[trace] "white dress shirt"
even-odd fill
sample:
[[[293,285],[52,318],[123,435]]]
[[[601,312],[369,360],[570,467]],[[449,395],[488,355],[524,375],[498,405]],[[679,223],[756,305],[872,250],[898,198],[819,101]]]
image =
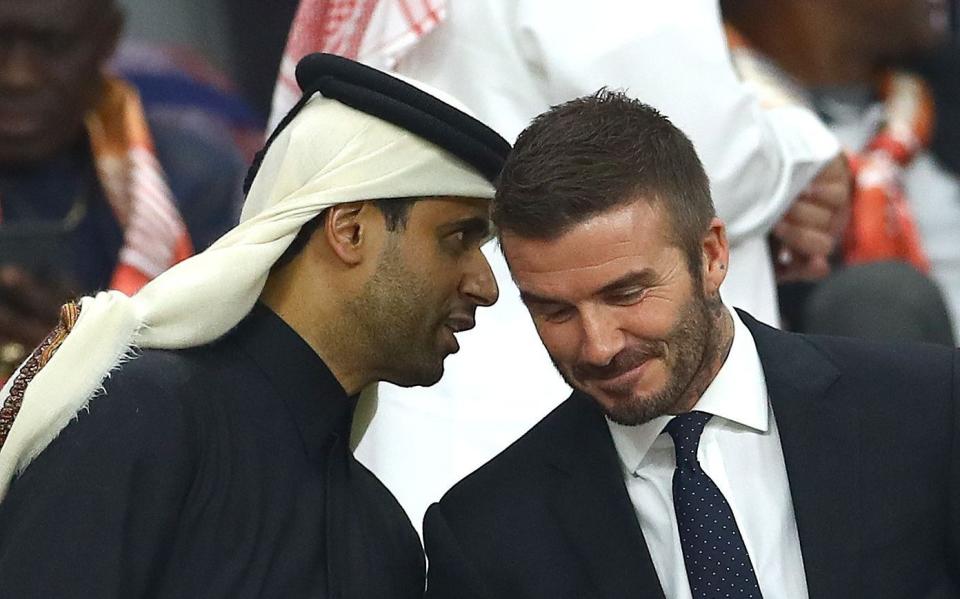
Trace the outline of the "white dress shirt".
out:
[[[739,527],[765,599],[805,599],[808,595],[798,535],[777,425],[769,402],[762,368],[753,338],[736,313],[731,310],[735,325],[734,341],[726,361],[694,409],[715,415],[703,430],[698,451],[699,463],[727,499]],[[664,429],[673,416],[662,416],[642,425],[629,427],[607,421],[623,466],[626,485],[666,598],[689,599],[691,593],[682,553],[672,494],[672,479],[676,464],[674,443]]]
[[[595,92],[601,86],[620,88],[661,110],[691,137],[710,177],[715,204],[727,224],[732,245],[730,270],[722,291],[726,301],[773,325],[778,322],[774,280],[765,234],[824,163],[840,150],[836,141],[809,110],[793,106],[766,111],[739,81],[729,60],[716,0],[594,0],[590,3],[568,0],[449,0],[448,17],[401,59],[397,71],[442,89],[463,101],[477,116],[512,141],[533,117],[560,102]],[[461,352],[446,359],[444,379],[434,387],[405,389],[381,384],[379,410],[357,450],[357,456],[392,490],[419,529],[425,508],[463,477],[497,454],[566,398],[570,391],[550,362],[496,245],[485,248],[501,290],[498,304],[478,310],[476,329],[460,335]]]

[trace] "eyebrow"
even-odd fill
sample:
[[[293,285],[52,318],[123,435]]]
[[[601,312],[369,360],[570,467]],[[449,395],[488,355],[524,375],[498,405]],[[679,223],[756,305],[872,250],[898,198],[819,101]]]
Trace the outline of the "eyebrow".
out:
[[[490,219],[477,216],[471,216],[443,225],[440,229],[441,235],[446,235],[455,232],[462,231],[469,235],[474,235],[478,238],[486,238],[493,234]]]
[[[656,274],[651,268],[645,268],[638,271],[632,271],[609,283],[599,290],[598,294],[605,295],[617,292],[630,287],[648,287],[654,284],[656,280]]]
[[[647,287],[653,285],[657,279],[656,274],[651,268],[645,268],[638,271],[632,271],[605,285],[597,291],[594,295],[609,295],[630,287]],[[544,305],[545,304],[565,305],[569,303],[559,299],[539,295],[530,291],[520,290],[520,294],[522,301],[526,304],[532,303]]]

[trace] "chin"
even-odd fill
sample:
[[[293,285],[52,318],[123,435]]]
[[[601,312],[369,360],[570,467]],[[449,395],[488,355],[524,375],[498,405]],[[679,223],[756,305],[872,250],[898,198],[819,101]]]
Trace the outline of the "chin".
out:
[[[386,381],[401,387],[428,387],[434,385],[441,380],[444,370],[442,362],[437,365],[426,368],[422,364],[418,367],[410,368],[398,375]]]
[[[591,394],[589,390],[585,390],[594,400],[609,419],[621,425],[630,426],[640,425],[660,416],[670,413],[677,403],[676,397],[664,389],[641,393],[634,391],[623,394],[610,394],[597,390]]]

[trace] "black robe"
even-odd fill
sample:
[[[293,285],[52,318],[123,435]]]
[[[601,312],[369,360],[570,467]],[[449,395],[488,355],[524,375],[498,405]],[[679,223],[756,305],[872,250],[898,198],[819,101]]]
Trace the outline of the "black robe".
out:
[[[387,489],[352,456],[347,444],[353,402],[313,350],[274,313],[259,305],[235,330],[211,345],[180,351],[149,350],[120,368],[105,384],[105,389],[14,482],[0,507],[0,597],[193,598],[420,598],[423,592],[424,564],[420,543],[405,513]]]

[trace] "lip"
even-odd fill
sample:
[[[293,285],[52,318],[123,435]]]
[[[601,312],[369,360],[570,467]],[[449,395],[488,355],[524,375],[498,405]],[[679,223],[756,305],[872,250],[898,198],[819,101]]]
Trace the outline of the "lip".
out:
[[[472,316],[465,314],[453,314],[445,322],[445,326],[454,333],[466,331],[475,327],[475,320]]]
[[[648,366],[654,359],[648,358],[637,366],[614,377],[605,379],[595,379],[592,381],[596,386],[602,390],[613,388],[618,389],[642,377]]]
[[[448,354],[458,353],[460,347],[459,343],[456,338],[454,330],[449,326],[445,325],[443,328]]]

